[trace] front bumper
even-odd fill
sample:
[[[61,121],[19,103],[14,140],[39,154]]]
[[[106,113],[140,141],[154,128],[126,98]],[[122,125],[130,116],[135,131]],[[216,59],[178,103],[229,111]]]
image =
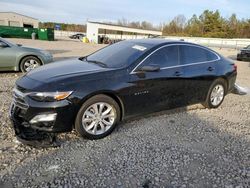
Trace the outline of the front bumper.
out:
[[[33,100],[27,96],[22,98],[22,96],[15,96],[18,94],[14,94],[13,102],[12,102],[9,113],[10,118],[17,137],[21,142],[32,142],[32,146],[37,140],[40,144],[42,140],[53,140],[54,133],[67,132],[72,130],[75,118],[77,112],[71,102],[67,100],[64,100],[56,102],[38,102]],[[56,114],[56,118],[49,121],[39,121],[34,123],[30,123],[33,118],[39,115],[46,115],[48,114]]]
[[[244,56],[240,53],[238,53],[237,56],[237,60],[244,58],[242,57]]]
[[[250,60],[250,55],[246,53],[238,53],[237,56],[237,60]]]
[[[23,124],[21,119],[17,117],[14,117],[14,115],[11,116],[11,121],[18,141],[23,142],[21,143],[37,147],[45,147],[58,146],[55,141],[55,134],[49,133],[48,133],[27,127]]]
[[[47,106],[43,106],[41,105],[40,107],[30,106],[30,105],[25,109],[20,106],[15,102],[13,102],[11,106],[10,113],[11,120],[18,122],[20,125],[24,125],[31,128],[42,131],[55,133],[71,131],[74,120],[75,114],[72,106],[69,102],[63,101],[62,101],[57,105],[59,106],[54,106],[52,107],[51,105]],[[45,121],[45,122],[30,123],[30,122],[35,116],[43,114],[44,115],[48,114],[52,114],[53,113],[57,114],[57,115],[55,120],[49,122]],[[65,103],[67,104],[62,104]]]

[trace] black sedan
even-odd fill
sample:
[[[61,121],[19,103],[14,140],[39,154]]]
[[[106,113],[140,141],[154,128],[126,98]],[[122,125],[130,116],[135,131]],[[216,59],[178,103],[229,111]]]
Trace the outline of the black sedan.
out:
[[[237,55],[237,60],[241,61],[244,60],[250,61],[250,45],[246,47],[240,50],[240,51]]]
[[[16,133],[19,139],[29,139],[37,133],[50,133],[71,131],[73,128],[82,136],[92,139],[97,139],[102,138],[111,133],[117,123],[123,120],[131,117],[153,112],[199,103],[209,108],[216,108],[221,105],[225,96],[232,90],[236,79],[237,71],[237,67],[229,60],[208,48],[195,44],[179,41],[171,41],[160,39],[147,39],[143,40],[132,40],[119,42],[104,48],[88,56],[54,63],[36,69],[28,73],[17,81],[14,91],[14,99],[11,107],[10,114]]]

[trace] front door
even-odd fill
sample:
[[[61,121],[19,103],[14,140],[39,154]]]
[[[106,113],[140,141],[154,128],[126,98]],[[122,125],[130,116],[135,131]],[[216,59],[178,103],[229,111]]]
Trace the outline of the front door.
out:
[[[148,57],[130,74],[130,83],[131,83],[129,100],[128,104],[129,114],[140,114],[147,113],[179,106],[181,105],[181,99],[185,92],[183,91],[182,78],[183,72],[182,67],[179,66],[179,48],[177,45],[162,47],[157,50]],[[160,69],[157,71],[140,71],[145,66],[158,66]]]

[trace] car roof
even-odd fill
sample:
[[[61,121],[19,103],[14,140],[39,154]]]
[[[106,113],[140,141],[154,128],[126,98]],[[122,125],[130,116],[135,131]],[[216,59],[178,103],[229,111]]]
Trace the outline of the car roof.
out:
[[[184,40],[174,40],[159,38],[149,38],[147,39],[139,39],[127,40],[127,41],[139,44],[146,44],[154,46],[158,46],[170,44],[190,44],[199,46],[197,44],[183,41]]]
[[[165,45],[172,44],[173,44],[190,45],[200,47],[208,50],[218,55],[219,55],[218,53],[211,49],[205,46],[200,45],[195,43],[187,42],[183,40],[173,40],[161,38],[149,38],[147,39],[138,39],[126,40],[132,42],[135,44],[141,45],[145,44],[149,45],[153,48],[157,48]]]

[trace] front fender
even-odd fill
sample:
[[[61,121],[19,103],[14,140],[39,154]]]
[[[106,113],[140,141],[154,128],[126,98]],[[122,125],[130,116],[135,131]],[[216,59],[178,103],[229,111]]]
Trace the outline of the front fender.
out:
[[[18,55],[16,61],[18,65],[17,68],[18,66],[18,70],[16,71],[20,71],[20,64],[23,58],[27,57],[28,56],[32,56],[36,57],[41,61],[42,65],[46,64],[44,62],[44,57],[42,55],[35,53],[20,53],[22,54]]]

